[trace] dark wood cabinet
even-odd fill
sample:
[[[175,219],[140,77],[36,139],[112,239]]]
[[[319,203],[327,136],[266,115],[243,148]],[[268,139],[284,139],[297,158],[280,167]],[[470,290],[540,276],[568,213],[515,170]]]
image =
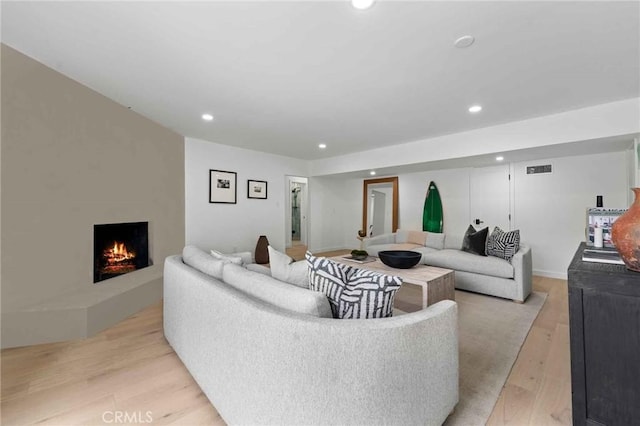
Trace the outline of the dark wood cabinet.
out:
[[[583,242],[579,247],[568,270],[572,396],[573,425],[640,425],[640,273],[629,271],[622,265],[582,262],[582,253],[585,247]]]

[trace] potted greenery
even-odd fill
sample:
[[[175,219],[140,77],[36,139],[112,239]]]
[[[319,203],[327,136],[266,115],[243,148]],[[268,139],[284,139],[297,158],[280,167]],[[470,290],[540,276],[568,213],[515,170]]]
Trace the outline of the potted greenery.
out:
[[[368,252],[364,250],[354,249],[356,250],[352,250],[351,253],[352,259],[357,260],[361,260],[359,261],[365,260],[368,256]]]

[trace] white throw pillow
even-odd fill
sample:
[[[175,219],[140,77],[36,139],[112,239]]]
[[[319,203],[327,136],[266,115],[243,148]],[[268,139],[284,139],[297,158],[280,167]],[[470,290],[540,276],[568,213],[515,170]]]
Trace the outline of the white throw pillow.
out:
[[[440,250],[444,249],[444,245],[445,235],[444,233],[438,233],[426,232],[427,236],[426,239],[425,246],[428,247]]]
[[[227,263],[231,263],[241,265],[253,263],[252,261],[252,257],[250,252],[242,252],[229,254],[225,254],[215,250],[211,250],[211,254],[214,258],[225,261]]]
[[[214,277],[218,279],[222,279],[223,270],[225,262],[221,260],[214,258],[207,253],[196,246],[191,245],[184,247],[182,255],[183,261],[186,264],[206,274]]]
[[[424,246],[426,241],[428,233],[423,231],[407,230],[398,229],[396,232],[395,242],[399,244],[403,244],[407,243],[412,244],[416,244]]]
[[[272,277],[281,281],[295,285],[304,288],[309,288],[309,284],[308,265],[306,261],[300,261],[296,262],[289,256],[274,249],[268,245],[271,274]]]
[[[395,243],[402,244],[407,243],[408,241],[408,231],[400,229],[396,230]]]

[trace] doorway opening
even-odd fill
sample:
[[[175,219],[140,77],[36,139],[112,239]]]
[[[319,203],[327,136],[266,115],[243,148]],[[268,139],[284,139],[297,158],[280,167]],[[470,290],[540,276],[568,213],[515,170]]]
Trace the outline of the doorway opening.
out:
[[[308,196],[308,179],[303,177],[291,176],[286,176],[286,184],[285,199],[286,197],[285,220],[286,244],[287,254],[296,260],[303,260],[308,244],[307,214]]]
[[[301,225],[300,200],[301,192],[302,188],[300,183],[294,182],[293,181],[291,191],[291,220],[292,234],[291,232],[292,245],[299,245],[303,244],[301,238]]]

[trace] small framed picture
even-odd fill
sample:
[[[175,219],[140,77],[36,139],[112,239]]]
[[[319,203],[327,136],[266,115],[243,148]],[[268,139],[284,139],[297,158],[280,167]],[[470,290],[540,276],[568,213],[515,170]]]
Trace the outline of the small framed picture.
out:
[[[237,201],[237,185],[236,187],[237,175],[235,172],[216,170],[210,170],[209,193],[209,203],[224,203],[235,204]]]
[[[265,181],[252,180],[248,180],[247,194],[248,198],[253,199],[267,199],[267,182]]]

